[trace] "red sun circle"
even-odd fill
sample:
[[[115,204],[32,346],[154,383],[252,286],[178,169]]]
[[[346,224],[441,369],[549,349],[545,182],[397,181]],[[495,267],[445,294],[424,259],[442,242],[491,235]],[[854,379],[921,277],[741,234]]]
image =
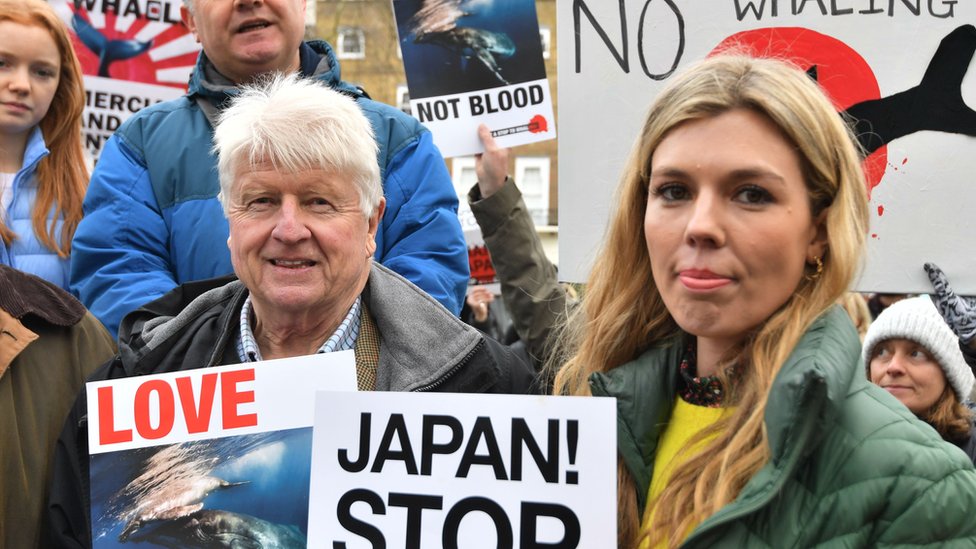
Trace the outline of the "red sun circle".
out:
[[[833,37],[800,27],[768,27],[740,32],[727,37],[712,50],[711,55],[732,51],[758,57],[784,59],[789,60],[805,70],[816,65],[818,82],[837,110],[841,112],[858,103],[880,98],[880,89],[872,69],[859,53],[845,43]],[[867,157],[863,164],[869,191],[879,184],[887,166],[887,147],[883,146]]]

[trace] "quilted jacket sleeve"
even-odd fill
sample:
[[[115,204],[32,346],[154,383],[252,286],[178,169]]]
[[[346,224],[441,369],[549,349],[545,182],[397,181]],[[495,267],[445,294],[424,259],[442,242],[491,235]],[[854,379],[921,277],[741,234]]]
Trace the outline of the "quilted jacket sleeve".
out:
[[[915,480],[916,488],[911,494],[893,494],[893,499],[903,502],[903,511],[889,521],[878,523],[880,531],[876,537],[876,547],[917,547],[921,546],[942,547],[976,547],[976,518],[973,513],[976,508],[976,472],[962,463],[960,467],[950,472],[940,479],[932,481]],[[969,460],[960,452],[961,460]],[[898,486],[892,488],[897,491]]]
[[[458,200],[442,157],[433,142],[429,132],[423,130],[418,136],[392,155],[385,169],[385,194],[387,203],[378,240],[377,260],[424,290],[454,314],[459,315],[469,276],[467,250],[457,213]]]
[[[558,284],[556,269],[547,258],[521,195],[514,182],[509,179],[501,190],[483,200],[477,186],[473,187],[468,195],[471,208],[481,230],[501,285],[503,299],[512,315],[514,325],[519,336],[526,344],[529,353],[538,366],[547,359],[547,346],[556,326],[566,318],[569,301],[566,291]]]
[[[830,535],[823,538],[844,541],[858,540],[872,547],[976,547],[976,473],[970,460],[959,448],[941,439],[934,429],[920,421],[887,394],[873,389],[858,395],[890,408],[897,416],[888,415],[883,423],[863,417],[846,418],[842,428],[854,443],[849,453],[831,453],[839,466],[829,485],[829,495],[822,499],[820,512],[826,519],[822,522]],[[831,466],[825,463],[822,470],[827,471]]]
[[[144,160],[115,135],[107,141],[92,177],[84,203],[84,216],[73,237],[70,281],[71,289],[83,303],[109,330],[115,338],[124,315],[176,286],[172,273],[167,240],[168,230],[154,196]]]

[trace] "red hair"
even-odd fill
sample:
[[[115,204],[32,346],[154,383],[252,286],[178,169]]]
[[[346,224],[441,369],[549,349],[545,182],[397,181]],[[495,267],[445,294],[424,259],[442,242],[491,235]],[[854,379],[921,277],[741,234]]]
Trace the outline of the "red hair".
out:
[[[48,111],[39,123],[49,154],[39,162],[37,170],[38,191],[31,217],[34,231],[42,243],[63,258],[68,257],[72,237],[83,215],[82,206],[88,178],[81,138],[81,119],[85,101],[85,95],[81,68],[64,25],[50,6],[44,0],[0,0],[0,21],[9,21],[16,24],[43,28],[49,32],[60,53],[60,70],[58,86]],[[8,246],[16,237],[15,233],[0,221],[0,236]],[[58,218],[63,219],[60,242],[56,241],[56,223]],[[48,223],[48,215],[53,206],[55,218]]]

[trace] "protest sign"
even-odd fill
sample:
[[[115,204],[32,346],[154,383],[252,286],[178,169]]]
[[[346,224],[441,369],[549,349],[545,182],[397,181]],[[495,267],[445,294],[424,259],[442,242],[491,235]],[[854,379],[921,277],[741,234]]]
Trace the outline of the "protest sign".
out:
[[[674,73],[690,63],[731,47],[749,54],[791,59],[818,80],[840,112],[860,118],[872,131],[862,133],[862,142],[870,154],[865,164],[870,194],[870,224],[867,264],[857,289],[893,292],[932,292],[921,263],[932,260],[944,269],[959,293],[976,294],[976,257],[973,238],[976,222],[965,211],[976,195],[970,182],[976,167],[976,66],[973,55],[976,44],[976,3],[941,0],[727,0],[709,2],[572,0],[558,3],[560,119],[560,274],[570,280],[584,280],[605,230],[613,192],[651,101]]]
[[[463,197],[459,203],[458,214],[468,251],[470,277],[468,290],[475,286],[483,286],[496,295],[500,294],[500,284],[482,233],[469,204]]]
[[[181,0],[48,0],[71,32],[72,44],[83,69],[87,103],[83,115],[83,143],[87,151],[96,159],[107,138],[133,113],[146,106],[182,96],[186,89],[200,46],[182,23],[180,17]]]
[[[152,547],[196,546],[191,541],[232,537],[266,539],[283,547],[305,547],[315,392],[323,389],[356,391],[356,377],[353,351],[348,351],[245,364],[87,383],[93,543],[96,548],[127,547],[136,542]]]
[[[454,394],[388,393],[322,393],[316,403],[309,525],[309,548],[346,548],[391,547],[540,548],[611,547],[616,545],[616,400],[599,398]]]
[[[555,138],[555,128],[534,0],[512,0],[504,3],[482,2],[467,2],[462,6],[461,0],[394,0],[393,5],[410,96],[411,112],[431,130],[435,143],[445,157],[473,154],[484,150],[477,135],[477,126],[483,122],[489,127],[500,146],[509,147]]]

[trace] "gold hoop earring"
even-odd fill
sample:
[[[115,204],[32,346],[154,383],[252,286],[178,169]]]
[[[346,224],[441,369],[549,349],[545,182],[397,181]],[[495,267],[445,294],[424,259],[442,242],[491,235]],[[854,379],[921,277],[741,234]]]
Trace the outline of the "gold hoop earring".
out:
[[[814,273],[805,275],[806,280],[814,281],[820,278],[823,272],[823,262],[820,256],[815,258],[816,264],[816,269]]]

